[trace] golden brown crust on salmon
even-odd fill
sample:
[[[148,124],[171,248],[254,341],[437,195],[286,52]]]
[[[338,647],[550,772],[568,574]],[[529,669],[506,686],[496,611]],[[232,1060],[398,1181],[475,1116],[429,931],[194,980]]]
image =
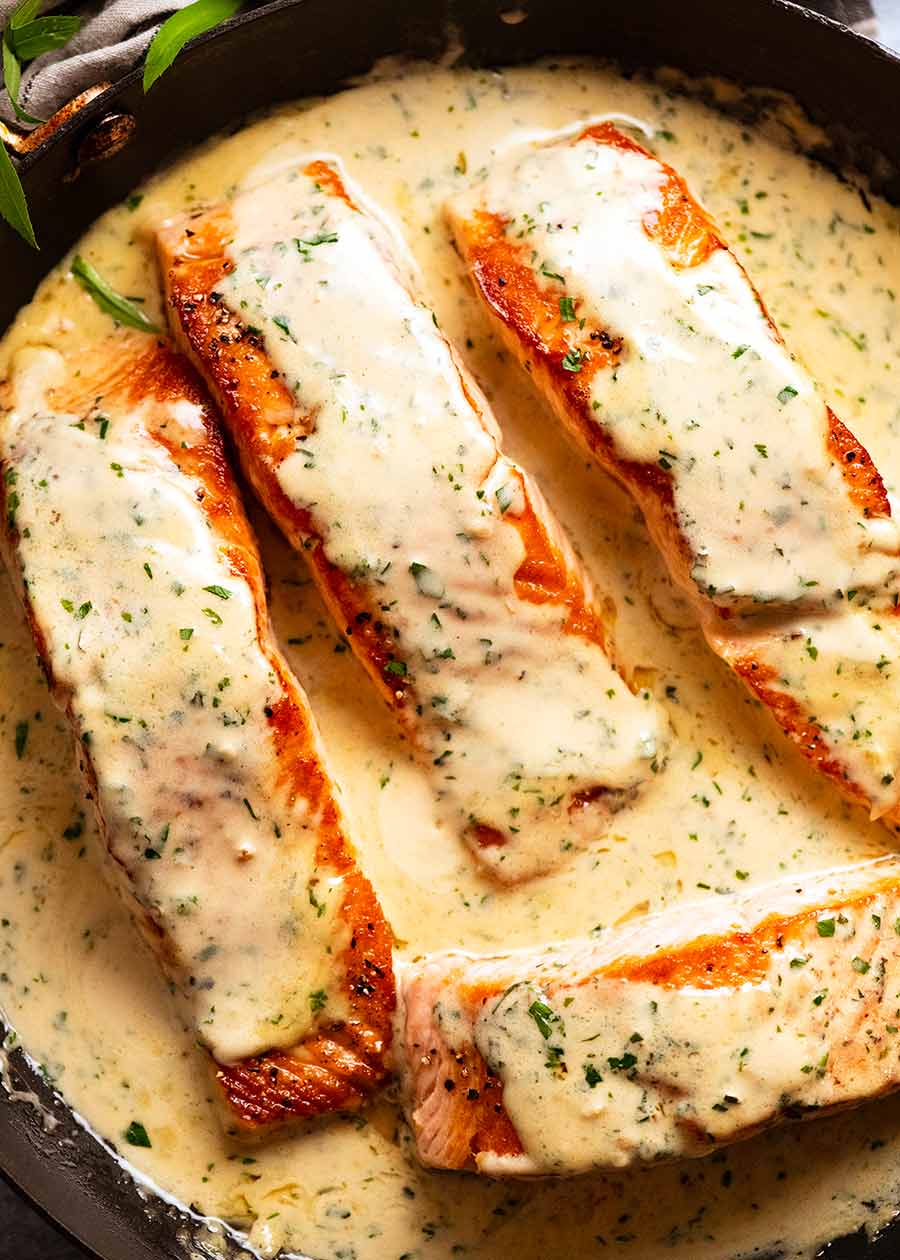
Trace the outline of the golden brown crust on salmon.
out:
[[[498,1076],[490,1070],[478,1050],[471,1044],[460,1050],[450,1049],[432,1012],[444,983],[452,983],[452,973],[441,977],[438,983],[425,970],[410,989],[405,1009],[403,1050],[409,1078],[418,1148],[424,1162],[443,1168],[458,1169],[475,1168],[480,1153],[515,1156],[522,1154],[522,1144],[503,1104],[503,1086]],[[479,994],[473,991],[471,1006],[473,1011]]]
[[[126,338],[122,343],[101,348],[96,363],[82,363],[79,375],[70,374],[51,399],[63,411],[78,414],[92,407],[101,395],[106,407],[135,407],[150,401],[184,400],[202,409],[205,438],[185,446],[162,427],[149,430],[184,475],[196,484],[196,499],[233,572],[253,593],[259,644],[278,682],[279,698],[266,709],[277,767],[277,783],[291,801],[302,797],[316,819],[316,863],[329,876],[342,876],[343,899],[336,916],[350,936],[339,958],[340,982],[348,1016],[336,1022],[322,1022],[302,1043],[288,1050],[276,1050],[230,1065],[212,1064],[228,1125],[250,1137],[279,1125],[361,1105],[386,1079],[395,1001],[391,933],[371,886],[360,870],[312,734],[308,703],[275,644],[269,623],[264,576],[255,540],[227,461],[219,428],[203,386],[187,362],[165,343]],[[43,669],[53,686],[53,662],[27,592],[20,583],[20,595]],[[154,950],[165,962],[168,942],[158,922],[133,897],[128,900]],[[14,573],[18,540],[9,479],[2,477],[6,551]],[[79,743],[79,761],[96,800],[96,777],[87,744]],[[129,876],[122,868],[119,883],[127,891]]]
[[[386,701],[393,709],[402,709],[410,702],[410,686],[403,677],[386,671],[387,664],[394,659],[394,637],[380,609],[377,593],[361,582],[355,582],[327,560],[311,513],[297,507],[280,486],[276,472],[283,458],[294,449],[296,436],[314,427],[314,416],[298,415],[296,403],[268,357],[261,338],[238,320],[218,297],[217,287],[232,268],[225,252],[232,228],[228,209],[224,207],[161,230],[159,246],[175,336],[185,353],[200,367],[224,415],[236,447],[257,494],[288,537],[301,548],[334,619],[346,633]]]

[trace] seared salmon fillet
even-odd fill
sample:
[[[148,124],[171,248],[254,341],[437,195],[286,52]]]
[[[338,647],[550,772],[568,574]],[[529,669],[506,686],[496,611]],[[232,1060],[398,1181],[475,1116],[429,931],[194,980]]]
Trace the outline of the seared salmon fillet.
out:
[[[371,887],[357,865],[308,702],[277,648],[270,628],[260,559],[205,391],[189,365],[166,344],[127,333],[67,357],[47,347],[21,349],[0,395],[4,551],[54,697],[70,720],[88,793],[96,807],[112,873],[176,995],[186,1023],[210,1056],[228,1128],[252,1134],[291,1120],[358,1105],[384,1081],[394,999],[390,933]]]
[[[675,580],[692,598],[709,643],[744,681],[809,760],[873,815],[896,826],[900,796],[900,672],[897,668],[900,540],[882,480],[869,455],[823,400],[808,372],[791,356],[742,266],[677,173],[608,121],[514,152],[499,160],[482,182],[447,206],[452,232],[475,285],[505,339],[576,439],[634,495]]]
[[[666,721],[648,693],[634,694],[612,661],[611,611],[593,587],[532,479],[498,450],[499,433],[487,403],[438,328],[432,311],[413,296],[401,247],[334,160],[317,157],[288,165],[225,205],[184,218],[159,232],[159,248],[173,329],[218,400],[248,476],[285,535],[305,556],[329,608],[431,777],[442,815],[492,875],[509,883],[539,874],[603,833],[607,820],[659,767],[666,747]]]
[[[900,1087],[900,861],[890,857],[806,877],[784,879],[751,892],[673,908],[587,940],[490,957],[451,953],[431,955],[401,974],[400,1028],[409,1115],[421,1160],[432,1167],[473,1170],[494,1176],[560,1175],[703,1155],[779,1122],[855,1105]]]

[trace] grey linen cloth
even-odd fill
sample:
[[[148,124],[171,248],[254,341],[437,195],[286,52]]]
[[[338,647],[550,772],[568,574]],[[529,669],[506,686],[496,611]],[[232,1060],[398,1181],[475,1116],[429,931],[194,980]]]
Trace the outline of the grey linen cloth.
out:
[[[116,0],[104,5],[95,1],[84,6],[77,1],[51,0],[44,6],[47,12],[79,13],[86,19],[83,28],[64,48],[38,58],[23,70],[19,104],[29,113],[38,118],[47,118],[70,99],[88,87],[105,80],[113,81],[134,67],[141,59],[158,25],[174,11],[186,6],[191,0]],[[808,0],[808,6],[872,35],[875,31],[875,20],[870,0]],[[0,29],[5,25],[18,0],[0,0]],[[0,118],[8,122],[15,122],[5,91],[0,96]],[[732,4],[737,0],[721,0]],[[752,4],[756,0],[741,0]]]

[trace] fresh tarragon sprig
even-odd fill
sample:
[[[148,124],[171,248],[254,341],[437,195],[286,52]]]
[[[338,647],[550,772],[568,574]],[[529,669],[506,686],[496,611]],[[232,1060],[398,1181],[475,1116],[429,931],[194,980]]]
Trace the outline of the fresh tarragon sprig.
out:
[[[45,121],[29,114],[20,105],[18,99],[22,67],[44,53],[63,47],[82,26],[82,18],[66,16],[40,16],[41,0],[23,0],[14,10],[3,33],[2,50],[4,81],[12,107],[18,119],[29,124],[39,124]]]
[[[44,53],[62,47],[81,28],[81,19],[77,17],[55,16],[40,17],[41,0],[21,0],[12,13],[2,35],[2,60],[4,81],[11,105],[18,119],[29,124],[38,124],[44,121],[27,113],[18,102],[22,67]],[[25,197],[18,175],[4,146],[0,142],[0,212],[10,225],[33,247],[37,247]]]
[[[12,13],[2,34],[2,59],[4,82],[12,108],[20,121],[36,125],[43,121],[27,113],[18,102],[22,67],[44,53],[63,47],[81,27],[82,19],[74,16],[39,16],[43,0],[21,0]],[[143,86],[145,93],[172,64],[187,42],[222,23],[237,12],[244,0],[196,0],[173,14],[159,28],[149,46],[144,69]],[[38,248],[22,184],[7,150],[0,140],[0,216],[34,248]]]

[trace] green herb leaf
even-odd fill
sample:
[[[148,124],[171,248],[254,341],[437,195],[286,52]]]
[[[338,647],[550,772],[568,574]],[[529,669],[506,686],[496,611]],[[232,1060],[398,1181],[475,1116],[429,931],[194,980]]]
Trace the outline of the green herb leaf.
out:
[[[31,21],[39,11],[41,0],[24,0],[14,10],[2,35],[2,55],[4,82],[10,102],[18,119],[28,124],[40,124],[43,120],[33,117],[21,108],[18,99],[21,77],[21,65],[14,43],[17,29]]]
[[[303,239],[294,238],[294,244],[300,254],[307,254],[309,249],[324,244],[332,244],[338,242],[338,234],[334,231],[321,230],[314,237]]]
[[[413,576],[418,592],[426,598],[441,599],[445,593],[445,586],[439,575],[432,569],[419,562],[412,562],[409,567],[409,572]]]
[[[215,595],[223,600],[228,600],[231,596],[231,592],[222,586],[217,584],[213,584],[202,588],[204,591]]]
[[[76,255],[72,263],[71,271],[76,280],[89,294],[100,309],[121,324],[149,333],[156,333],[160,331],[135,304],[115,292],[90,264],[85,261],[80,255]]]
[[[192,4],[175,13],[162,24],[151,42],[144,67],[143,84],[144,91],[148,92],[155,82],[172,64],[187,42],[229,19],[240,7],[241,0],[195,0]]]
[[[63,47],[82,27],[82,18],[75,16],[60,16],[39,17],[18,26],[10,26],[6,34],[15,55],[21,62],[30,61],[47,52]]]
[[[583,1066],[585,1079],[589,1087],[593,1089],[597,1084],[602,1082],[603,1078],[597,1068],[591,1062],[586,1062]]]
[[[0,215],[32,248],[38,248],[22,185],[11,158],[4,145],[0,141]]]
[[[835,933],[835,918],[819,919],[817,925],[817,932],[820,937],[833,937]]]
[[[28,114],[18,103],[18,98],[21,79],[21,65],[15,54],[9,41],[9,27],[4,33],[2,45],[2,56],[4,83],[13,109],[18,119],[27,124],[37,125],[44,121]]]
[[[574,300],[568,296],[564,296],[559,298],[559,309],[562,322],[574,322],[576,319]]]
[[[798,393],[797,389],[787,384],[782,390],[780,390],[777,396],[778,401],[782,404],[786,404],[799,394]]]
[[[513,500],[513,490],[508,484],[504,484],[496,490],[495,495],[501,514],[505,514],[512,504]]]
[[[286,316],[283,315],[273,316],[273,322],[292,342],[296,340],[291,330],[289,322]]]
[[[582,370],[583,354],[579,349],[571,348],[562,360],[562,367],[567,371],[574,373],[578,373]]]
[[[551,1036],[552,1025],[560,1022],[560,1018],[547,1003],[537,999],[528,1007],[528,1013],[534,1021],[543,1038],[547,1040]]]
[[[320,918],[325,914],[327,907],[326,903],[319,901],[316,895],[312,884],[308,884],[308,897],[310,905],[316,910],[316,917]]]
[[[24,0],[15,8],[9,19],[8,29],[14,31],[29,23],[38,16],[41,8],[42,0]]]
[[[140,1121],[133,1120],[129,1125],[124,1134],[126,1141],[133,1146],[151,1149],[152,1144],[146,1129]]]
[[[327,992],[323,989],[319,989],[309,995],[309,1002],[311,1010],[314,1014],[320,1011],[327,1005]]]

